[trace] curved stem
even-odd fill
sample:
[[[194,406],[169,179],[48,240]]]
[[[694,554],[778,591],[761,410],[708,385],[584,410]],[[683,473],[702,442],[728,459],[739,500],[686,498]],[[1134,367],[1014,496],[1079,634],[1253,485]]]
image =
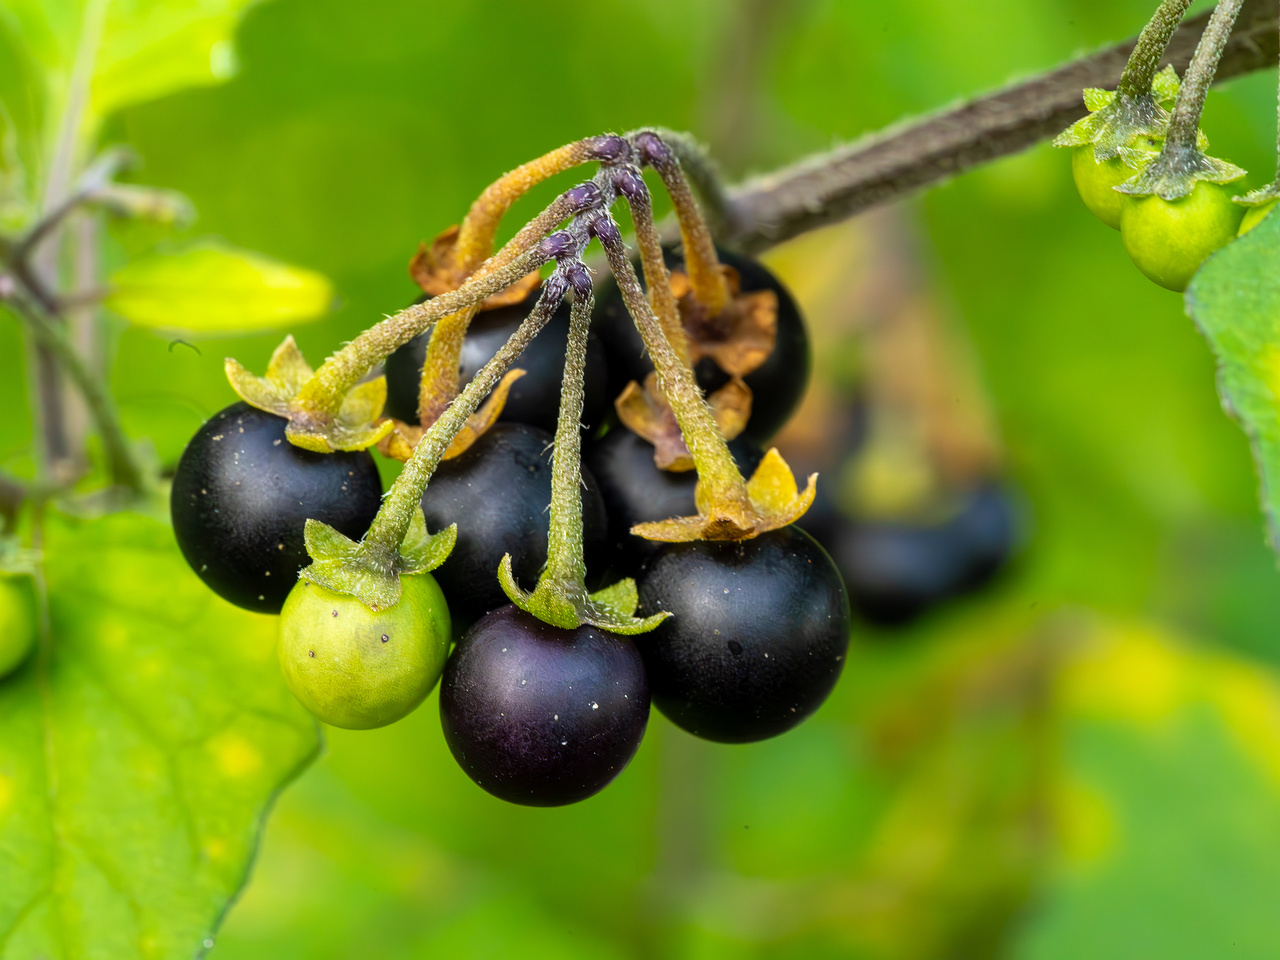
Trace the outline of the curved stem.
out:
[[[552,176],[587,162],[614,159],[622,154],[626,144],[617,136],[603,135],[586,138],[556,149],[509,172],[487,187],[473,203],[461,225],[453,249],[452,259],[457,268],[465,274],[474,270],[490,253],[501,219],[510,207],[531,188]]]
[[[692,367],[687,338],[671,286],[669,273],[664,259],[660,235],[655,222],[650,194],[638,170],[624,168],[615,173],[615,183],[626,198],[632,215],[649,301],[662,326],[664,334],[684,366]]]
[[[699,500],[750,510],[750,504],[745,482],[735,463],[689,368],[684,366],[663,333],[662,327],[645,297],[617,227],[611,218],[603,218],[596,226],[596,235],[603,247],[625,303],[632,315],[657,372],[660,388],[671,406],[694,461],[699,477]]]
[[[1150,95],[1153,82],[1166,47],[1190,5],[1190,0],[1164,0],[1140,34],[1123,72],[1117,90],[1117,94],[1133,99]]]
[[[1218,64],[1244,0],[1220,0],[1212,14],[1184,76],[1169,124],[1165,150],[1169,152],[1195,150],[1200,119],[1209,87],[1213,80]]]
[[[730,293],[716,253],[713,238],[676,156],[654,131],[644,131],[634,139],[643,160],[654,167],[671,199],[679,224],[684,251],[685,267],[695,299],[705,307],[710,315],[717,316],[730,301]]]
[[[544,286],[542,294],[534,308],[507,342],[483,367],[422,438],[386,496],[362,544],[394,552],[399,548],[418,508],[428,482],[449,446],[482,401],[551,317],[565,293],[565,283],[554,275]]]
[[[435,422],[458,393],[460,358],[463,343],[471,321],[480,309],[482,301],[477,300],[464,309],[441,318],[436,324],[429,339],[420,383],[418,412],[421,425],[425,428]],[[561,195],[524,227],[496,254],[474,271],[471,279],[481,279],[512,262],[520,251],[527,250],[564,220],[579,210],[582,201],[570,191]]]
[[[299,393],[297,399],[302,409],[320,417],[331,416],[336,413],[347,393],[378,363],[399,347],[428,328],[440,318],[468,307],[501,290],[547,263],[552,257],[535,247],[523,253],[504,266],[465,284],[458,289],[405,309],[364,331],[337,353],[326,360]]]

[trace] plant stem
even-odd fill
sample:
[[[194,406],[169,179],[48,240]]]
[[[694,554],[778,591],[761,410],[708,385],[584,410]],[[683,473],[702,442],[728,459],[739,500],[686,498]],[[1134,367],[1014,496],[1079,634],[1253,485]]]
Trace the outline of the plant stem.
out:
[[[670,282],[670,277],[663,254],[660,235],[654,219],[651,197],[639,171],[633,167],[624,167],[615,172],[614,183],[626,198],[632,215],[649,301],[662,326],[663,332],[683,365],[692,367],[687,338]]]
[[[625,303],[632,315],[657,372],[659,387],[670,404],[693,459],[699,476],[697,496],[699,503],[718,504],[745,512],[751,511],[745,483],[736,465],[689,368],[682,363],[663,333],[662,327],[647,300],[630,261],[616,223],[606,215],[595,226],[596,234],[603,247]]]
[[[1211,16],[1182,81],[1169,124],[1165,148],[1167,152],[1195,150],[1200,119],[1209,87],[1213,80],[1218,64],[1244,0],[1220,0]]]
[[[1117,88],[1117,94],[1132,99],[1151,95],[1152,84],[1164,52],[1190,4],[1190,0],[1164,0],[1142,31],[1129,58]]]
[[[1014,154],[1059,133],[1087,113],[1079,92],[1085,87],[1116,88],[1134,41],[1128,41],[940,112],[764,174],[729,189],[729,232],[720,236],[722,242],[747,253],[758,252],[796,236],[848,218],[874,206],[886,204],[998,158]],[[1275,69],[1277,52],[1276,0],[1248,0],[1217,70],[1216,82],[1261,69]],[[1165,57],[1182,74],[1209,16],[1203,14],[1185,21],[1174,33]]]
[[[471,321],[480,309],[481,301],[477,300],[464,309],[441,318],[432,330],[425,355],[419,393],[418,413],[421,425],[425,428],[435,422],[458,393],[461,349]],[[572,190],[561,195],[524,227],[496,254],[475,270],[470,279],[481,279],[511,262],[519,252],[530,249],[532,245],[553,230],[557,224],[579,211],[582,201]]]
[[[501,290],[538,268],[552,258],[535,247],[522,253],[507,264],[469,282],[458,289],[405,309],[366,330],[324,362],[298,394],[299,407],[320,420],[334,416],[348,392],[378,363],[441,317],[457,312]]]
[[[587,162],[616,159],[628,148],[621,138],[609,134],[585,138],[554,150],[507,173],[493,183],[474,201],[460,227],[453,249],[453,261],[464,273],[470,273],[489,255],[501,220],[511,205],[533,187],[550,177]]]
[[[633,140],[643,160],[651,165],[659,175],[672,202],[679,224],[684,251],[685,269],[688,275],[694,298],[705,307],[711,316],[717,316],[730,301],[730,293],[717,256],[712,235],[684,176],[678,158],[654,131],[643,131]]]
[[[539,582],[548,581],[561,591],[570,594],[585,594],[586,565],[584,557],[581,491],[581,415],[584,399],[584,383],[588,338],[594,299],[590,294],[583,299],[575,295],[572,306],[561,396],[552,462],[552,486],[547,563]]]
[[[728,193],[716,163],[698,140],[687,133],[660,127],[634,131],[626,136],[630,139],[642,132],[653,132],[668,146],[679,162],[680,166],[698,193],[713,236],[718,236],[731,230],[732,209]]]
[[[431,476],[440,463],[444,453],[483,400],[551,317],[565,293],[566,283],[554,273],[545,284],[537,304],[500,350],[487,362],[424,435],[387,494],[362,544],[394,554],[402,543]]]
[[[84,399],[99,428],[107,455],[113,482],[136,492],[144,490],[144,475],[121,428],[113,398],[97,377],[92,373],[61,331],[37,310],[15,300],[18,315],[24,319],[41,347],[55,357],[61,368],[69,375]]]

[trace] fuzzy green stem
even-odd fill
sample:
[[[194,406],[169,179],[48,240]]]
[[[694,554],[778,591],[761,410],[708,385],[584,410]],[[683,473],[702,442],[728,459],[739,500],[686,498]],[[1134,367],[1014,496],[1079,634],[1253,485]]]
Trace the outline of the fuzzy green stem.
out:
[[[547,563],[538,584],[545,582],[570,595],[585,595],[586,566],[584,556],[581,490],[581,417],[584,400],[585,369],[589,330],[595,297],[579,298],[575,296],[572,307],[552,465],[552,488]]]
[[[1199,124],[1208,90],[1214,78],[1218,64],[1244,0],[1220,0],[1212,14],[1182,81],[1167,132],[1165,151],[1170,153],[1196,150]]]
[[[669,147],[701,198],[702,206],[713,235],[732,232],[732,206],[718,167],[705,148],[691,134],[662,127],[644,128],[658,135]],[[628,139],[641,130],[627,135]]]
[[[362,544],[362,549],[384,550],[393,555],[403,541],[429,480],[449,446],[481,403],[553,314],[563,296],[564,286],[548,281],[535,307],[503,346],[482,368],[421,439],[386,496]]]
[[[422,427],[429,427],[458,393],[458,379],[462,346],[471,321],[481,305],[477,301],[461,311],[442,317],[432,330],[426,349],[419,391],[418,415]],[[564,220],[576,211],[577,205],[571,197],[562,194],[523,228],[496,254],[472,275],[472,279],[480,279],[511,262],[519,251],[527,250]]]
[[[1118,95],[1132,99],[1150,95],[1153,81],[1157,73],[1160,61],[1169,42],[1190,5],[1190,0],[1164,0],[1142,31],[1128,60],[1117,89]]]
[[[632,192],[628,197],[649,300],[662,326],[663,332],[683,365],[691,367],[688,343],[675,298],[671,290],[670,277],[663,255],[660,235],[654,219],[651,199],[646,189]],[[643,189],[643,180],[638,183]]]
[[[661,138],[652,132],[641,133],[638,141],[642,154],[659,175],[672,202],[679,225],[684,252],[685,268],[694,296],[712,316],[718,315],[730,301],[730,291],[721,272],[713,238],[681,167],[680,161]]]
[[[347,394],[375,365],[444,316],[458,312],[501,290],[542,266],[551,258],[536,247],[525,252],[504,266],[466,283],[458,289],[405,309],[364,331],[336,354],[327,359],[298,394],[299,406],[320,421],[331,419],[337,412]]]
[[[700,496],[706,496],[707,502],[751,510],[745,482],[735,463],[694,378],[692,371],[682,363],[663,333],[662,327],[645,296],[616,226],[609,220],[610,229],[597,229],[597,233],[616,279],[625,304],[632,315],[657,372],[659,389],[669,402],[692,456],[699,478]]]

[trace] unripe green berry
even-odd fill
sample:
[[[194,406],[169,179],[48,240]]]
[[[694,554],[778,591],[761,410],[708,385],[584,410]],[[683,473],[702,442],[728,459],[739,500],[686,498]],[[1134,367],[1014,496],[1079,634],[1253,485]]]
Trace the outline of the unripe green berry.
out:
[[[1113,188],[1139,174],[1144,163],[1135,168],[1118,156],[1097,163],[1093,143],[1075,147],[1072,154],[1072,173],[1078,191],[1087,208],[1102,222],[1115,229],[1120,229],[1120,215],[1125,196]],[[1134,146],[1153,157],[1159,152],[1161,141],[1151,138],[1139,138],[1134,141]]]
[[[286,683],[301,703],[316,717],[337,727],[365,729],[386,725],[404,717],[420,704],[438,681],[450,648],[451,624],[445,598],[434,578],[428,574],[401,577],[402,594],[398,604],[381,611],[373,611],[355,597],[336,593],[301,577],[283,604],[278,655]]]
[[[1201,264],[1210,254],[1236,237],[1245,209],[1232,200],[1234,190],[1228,185],[1201,180],[1196,182],[1191,193],[1177,200],[1167,201],[1156,195],[1126,198],[1121,217],[1122,240],[1133,262],[1152,281],[1173,291],[1182,292]]]
[[[35,645],[38,634],[35,598],[31,577],[0,575],[0,680],[13,673],[28,657]]]

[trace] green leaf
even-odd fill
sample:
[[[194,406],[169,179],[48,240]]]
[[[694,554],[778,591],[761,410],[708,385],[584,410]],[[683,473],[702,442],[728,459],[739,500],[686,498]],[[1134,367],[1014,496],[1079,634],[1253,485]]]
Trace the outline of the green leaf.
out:
[[[1209,343],[1218,362],[1218,387],[1223,406],[1237,419],[1250,441],[1261,488],[1261,499],[1273,548],[1280,549],[1280,274],[1275,267],[1280,261],[1280,216],[1265,217],[1258,226],[1211,257],[1193,278],[1186,295],[1187,310]]]
[[[316,319],[327,312],[335,296],[330,282],[321,274],[268,259],[258,254],[206,242],[177,253],[156,253],[133,260],[112,276],[105,305],[135,324],[205,333],[253,332]]]
[[[37,658],[0,686],[0,956],[19,958],[188,958],[201,953],[245,880],[259,840],[263,815],[277,792],[317,755],[317,727],[289,694],[279,674],[274,651],[275,618],[240,611],[216,597],[187,568],[167,526],[135,515],[120,514],[82,524],[55,516],[46,523],[45,556],[50,631]]]
[[[187,87],[212,85],[230,78],[238,68],[231,39],[242,14],[259,0],[114,0],[109,5],[91,88],[91,106],[100,117],[128,105],[154,99]]]

